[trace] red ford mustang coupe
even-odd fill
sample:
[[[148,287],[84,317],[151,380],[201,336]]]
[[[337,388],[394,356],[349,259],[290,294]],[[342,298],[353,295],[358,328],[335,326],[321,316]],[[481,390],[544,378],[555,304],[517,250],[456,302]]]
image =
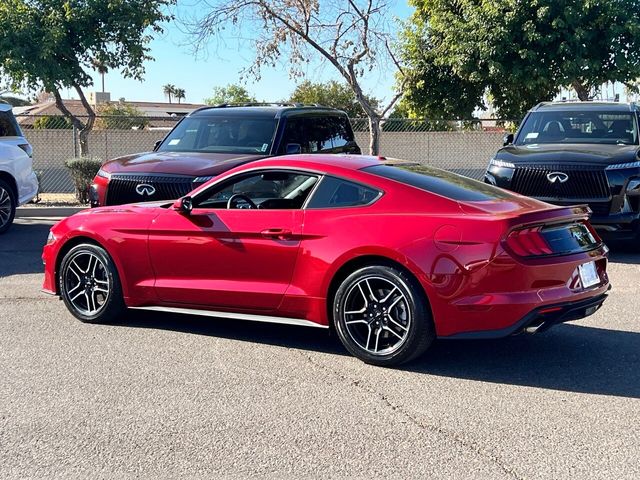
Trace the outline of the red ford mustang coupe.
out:
[[[543,330],[556,323],[582,318],[595,312],[604,302],[608,288],[606,248],[588,222],[588,207],[557,207],[460,176],[421,165],[381,161],[374,157],[314,155],[278,157],[246,164],[222,174],[177,201],[97,208],[77,214],[53,226],[42,256],[46,266],[43,290],[61,296],[71,313],[84,322],[109,322],[130,308],[329,328],[333,327],[347,350],[367,363],[392,366],[415,358],[426,350],[435,338],[492,338]]]

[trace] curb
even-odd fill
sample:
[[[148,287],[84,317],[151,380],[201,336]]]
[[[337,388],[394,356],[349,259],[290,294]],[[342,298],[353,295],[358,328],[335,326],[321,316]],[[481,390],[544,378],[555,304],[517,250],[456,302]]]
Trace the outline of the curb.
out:
[[[16,218],[32,218],[67,217],[79,212],[88,208],[83,206],[84,207],[20,207],[16,209]]]

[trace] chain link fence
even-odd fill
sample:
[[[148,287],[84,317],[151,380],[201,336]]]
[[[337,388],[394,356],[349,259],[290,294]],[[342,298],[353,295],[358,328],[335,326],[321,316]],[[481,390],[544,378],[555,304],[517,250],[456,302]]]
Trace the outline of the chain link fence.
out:
[[[505,131],[512,131],[516,123],[495,120],[451,121],[435,121],[404,119],[388,119],[383,123],[380,141],[380,154],[387,157],[400,158],[430,165],[478,179],[482,178],[488,160],[502,144],[502,137]],[[72,182],[64,162],[79,155],[78,133],[64,116],[15,115],[25,136],[33,148],[34,170],[38,173],[42,193],[70,193],[74,191]],[[113,158],[152,150],[155,143],[163,138],[180,119],[180,117],[114,117],[98,116],[92,131],[88,135],[89,156],[96,157],[105,161]],[[351,119],[356,141],[366,154],[369,150],[368,119]]]

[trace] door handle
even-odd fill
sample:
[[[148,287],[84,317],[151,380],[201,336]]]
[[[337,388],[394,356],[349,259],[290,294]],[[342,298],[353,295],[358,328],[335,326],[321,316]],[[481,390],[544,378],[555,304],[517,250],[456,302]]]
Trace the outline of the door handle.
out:
[[[279,228],[273,228],[269,229],[266,229],[260,232],[263,237],[270,238],[285,239],[290,238],[292,234],[291,230]]]

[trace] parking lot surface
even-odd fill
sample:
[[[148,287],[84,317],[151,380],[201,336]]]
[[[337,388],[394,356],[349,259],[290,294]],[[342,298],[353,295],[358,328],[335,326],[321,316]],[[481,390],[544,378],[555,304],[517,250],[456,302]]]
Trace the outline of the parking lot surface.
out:
[[[640,478],[640,254],[613,252],[609,272],[614,288],[603,309],[590,318],[560,326],[537,336],[520,336],[497,341],[437,342],[424,358],[396,370],[369,366],[346,354],[336,338],[313,329],[163,314],[135,312],[115,325],[85,325],[73,318],[58,299],[41,293],[42,268],[40,255],[51,221],[19,220],[11,231],[0,238],[0,478],[53,477],[245,477],[474,478]]]

